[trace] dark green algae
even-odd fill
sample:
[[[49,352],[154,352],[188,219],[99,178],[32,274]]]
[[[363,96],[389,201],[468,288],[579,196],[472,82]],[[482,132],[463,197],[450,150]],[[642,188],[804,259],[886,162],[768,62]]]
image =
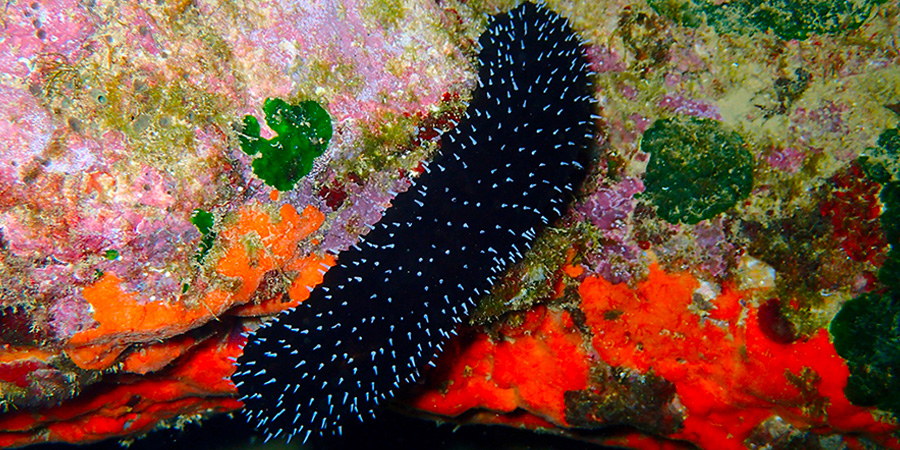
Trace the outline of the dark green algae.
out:
[[[862,406],[873,406],[900,416],[900,292],[892,289],[878,293],[865,293],[845,303],[832,322],[830,328],[837,353],[847,361],[850,373],[844,393],[852,403]]]
[[[719,3],[708,0],[648,0],[648,4],[658,13],[671,19],[684,26],[695,28],[700,26],[704,23],[722,33],[730,33],[751,35],[770,31],[783,40],[805,40],[811,35],[837,35],[858,29],[871,15],[875,8],[887,0],[864,0],[860,1],[842,0],[736,0],[723,3]]]
[[[857,160],[871,179],[883,185],[879,195],[882,206],[880,218],[882,231],[889,248],[885,260],[878,272],[878,278],[875,288],[858,296],[844,304],[830,325],[836,351],[847,362],[850,373],[844,393],[852,403],[862,406],[873,406],[890,413],[896,418],[900,418],[900,182],[892,168],[900,151],[900,140],[896,127],[883,131],[878,140],[878,148],[869,150],[869,155]]]
[[[693,117],[679,117],[659,120],[646,130],[641,140],[641,149],[651,155],[644,181],[646,188],[644,195],[657,207],[657,214],[668,222],[694,224],[713,217],[734,207],[738,201],[749,195],[753,185],[753,157],[745,147],[740,135],[727,129],[718,121]]]
[[[892,180],[900,180],[900,131],[896,128],[891,128],[883,131],[879,136],[876,146],[871,148],[867,149],[866,154],[860,157],[859,162],[868,177],[878,183],[887,183]]]
[[[198,250],[196,257],[201,264],[212,247],[217,236],[217,232],[213,231],[214,221],[214,217],[212,213],[201,209],[195,209],[192,214],[191,218],[191,222],[195,225],[202,235]]]

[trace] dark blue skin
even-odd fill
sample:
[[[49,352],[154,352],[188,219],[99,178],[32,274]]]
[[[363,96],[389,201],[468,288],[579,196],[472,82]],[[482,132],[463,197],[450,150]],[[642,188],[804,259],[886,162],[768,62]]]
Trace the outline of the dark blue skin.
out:
[[[580,41],[562,18],[542,6],[525,3],[506,14],[495,17],[481,38],[479,82],[464,118],[454,130],[442,136],[440,152],[408,192],[397,197],[383,219],[356,247],[341,254],[337,266],[328,271],[321,286],[301,306],[280,316],[250,337],[234,377],[248,417],[268,438],[281,436],[289,439],[342,433],[344,425],[373,415],[378,404],[420,377],[421,368],[435,358],[456,328],[505,268],[519,260],[541,228],[559,218],[572,198],[573,189],[584,179],[584,158],[594,139],[591,76]]]

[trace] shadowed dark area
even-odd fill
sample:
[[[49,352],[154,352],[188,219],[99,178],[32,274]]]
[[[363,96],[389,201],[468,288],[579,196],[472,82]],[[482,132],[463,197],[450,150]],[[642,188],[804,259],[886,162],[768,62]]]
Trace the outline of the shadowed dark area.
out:
[[[298,441],[287,444],[280,440],[271,440],[266,444],[241,417],[222,415],[211,418],[199,424],[194,423],[185,425],[183,430],[165,429],[154,431],[128,445],[128,450],[249,450],[253,449],[266,450],[308,449],[323,450],[356,450],[366,448],[446,450],[600,450],[606,448],[558,436],[499,426],[470,425],[459,427],[452,423],[439,425],[432,421],[412,418],[385,409],[376,419],[354,428],[354,432],[328,441],[302,446]],[[26,447],[30,450],[122,450],[127,448],[114,439],[90,445],[46,444]]]

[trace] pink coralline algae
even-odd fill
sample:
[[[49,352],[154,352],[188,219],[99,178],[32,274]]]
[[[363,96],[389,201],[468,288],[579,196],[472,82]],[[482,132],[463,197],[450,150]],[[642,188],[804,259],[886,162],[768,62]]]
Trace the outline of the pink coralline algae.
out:
[[[374,175],[365,185],[361,186],[351,183],[345,185],[346,193],[354,198],[352,204],[338,210],[335,223],[344,225],[330,229],[322,243],[321,248],[336,254],[347,249],[357,241],[359,235],[363,235],[380,220],[384,211],[390,204],[391,199],[398,193],[406,191],[409,186],[408,180],[395,178],[388,174]]]
[[[598,73],[613,72],[622,72],[626,68],[621,56],[607,46],[589,46],[586,52],[592,69]]]
[[[617,183],[599,188],[574,209],[597,229],[600,238],[598,242],[593,243],[585,256],[584,264],[593,272],[602,275],[605,279],[615,282],[622,282],[632,279],[635,274],[643,270],[640,264],[633,264],[643,252],[631,237],[633,221],[632,216],[636,202],[635,196],[644,190],[642,180],[631,177],[626,177]]]
[[[793,147],[789,146],[783,148],[773,149],[767,158],[767,162],[774,168],[787,173],[795,173],[801,166],[807,154]]]
[[[644,252],[637,243],[601,243],[590,249],[584,257],[583,263],[592,273],[596,274],[613,283],[625,283],[639,278],[646,268],[634,263],[639,260]]]
[[[50,321],[54,334],[61,339],[68,339],[80,330],[90,326],[90,308],[88,304],[79,293],[70,293],[58,298],[49,309]]]
[[[63,0],[5,4],[0,37],[0,448],[55,442],[87,443],[109,438],[132,438],[157,427],[242,408],[230,379],[248,331],[281,311],[297,307],[349,247],[376,225],[397,194],[407,189],[436,151],[440,134],[455,127],[478,80],[477,40],[488,15],[509,9],[509,2],[321,0],[227,3],[216,1],[122,3]],[[844,387],[855,377],[834,347],[829,322],[855,296],[894,292],[896,222],[896,143],[878,136],[896,136],[900,73],[894,35],[897,1],[872,1],[860,28],[787,41],[772,33],[724,33],[664,1],[547,2],[583,38],[594,79],[597,134],[589,182],[577,191],[575,207],[536,240],[534,248],[489,294],[423,384],[424,393],[402,407],[459,422],[497,423],[564,434],[612,446],[660,450],[689,449],[900,448],[897,417],[877,406],[853,404]],[[663,153],[640,149],[654,126],[687,118],[730,130],[752,157],[741,167],[753,176],[750,192],[695,223],[669,223],[651,195],[648,168]],[[262,138],[275,135],[260,116],[266,98],[318,102],[333,118],[334,136],[310,173],[288,191],[275,190],[252,172],[254,158],[239,149],[244,115],[260,117]],[[671,158],[666,173],[703,173],[709,176],[683,178],[705,187],[723,187],[703,158]],[[699,154],[688,134],[671,142],[685,147],[681,157]],[[667,208],[682,213],[692,205],[692,193]],[[191,221],[200,210],[210,223],[201,227]]]
[[[590,197],[577,207],[577,211],[590,221],[599,229],[603,231],[604,236],[612,238],[617,237],[621,240],[627,233],[627,222],[634,209],[634,195],[644,191],[643,182],[639,179],[629,177],[612,186],[598,188]]]
[[[717,218],[709,221],[703,221],[693,226],[693,235],[695,235],[698,258],[697,268],[715,277],[720,277],[726,275],[727,271],[735,266],[738,254],[736,247],[729,241],[723,230],[725,225],[721,219]]]
[[[670,94],[662,97],[658,103],[658,107],[672,112],[677,114],[705,118],[721,120],[721,116],[717,106],[706,102],[689,99],[676,94]]]
[[[25,77],[33,70],[34,58],[43,55],[56,55],[71,60],[81,56],[84,44],[95,30],[88,12],[79,7],[79,2],[75,0],[62,0],[50,5],[44,5],[38,2],[25,2],[9,4],[4,8],[4,32],[0,40],[0,72],[18,77]]]
[[[335,90],[328,109],[337,122],[352,120],[372,121],[388,109],[395,113],[418,110],[424,105],[436,104],[448,86],[462,82],[467,77],[458,66],[445,66],[445,59],[460,57],[447,41],[427,42],[416,32],[416,28],[430,32],[435,23],[423,23],[411,20],[422,16],[433,21],[436,5],[418,4],[405,11],[382,11],[385,28],[377,26],[378,17],[364,16],[367,4],[356,0],[342,3],[338,9],[328,2],[266,3],[239,28],[248,28],[257,20],[266,20],[266,26],[250,30],[229,29],[230,23],[214,19],[213,25],[230,43],[238,60],[251,61],[259,66],[247,68],[252,80],[275,84],[257,84],[250,94],[248,106],[260,105],[266,96],[287,97],[296,82],[313,89]],[[400,41],[391,29],[403,25],[409,27],[405,42]],[[269,68],[279,70],[285,76],[277,77],[264,76],[262,71]],[[316,72],[323,64],[328,71],[327,75]],[[204,5],[200,8],[212,13],[210,6]],[[405,15],[406,19],[392,18]],[[442,66],[444,70],[433,70]],[[388,66],[395,70],[384,70]]]
[[[807,146],[817,148],[828,146],[834,146],[830,155],[841,161],[849,161],[856,157],[865,147],[864,142],[854,141],[847,142],[849,136],[857,136],[861,139],[874,139],[877,134],[877,130],[870,130],[863,127],[854,130],[852,123],[854,111],[849,105],[829,100],[825,100],[815,108],[797,108],[790,117],[792,130],[797,139],[793,146],[803,147]]]
[[[144,432],[171,418],[238,408],[239,403],[221,390],[238,347],[220,337],[231,335],[238,317],[257,317],[298,305],[334,261],[333,253],[347,247],[380,217],[394,195],[409,185],[408,175],[434,147],[410,149],[408,133],[423,116],[439,117],[444,109],[460,108],[459,90],[473,82],[465,43],[445,30],[443,11],[435,4],[412,6],[401,11],[354,2],[265,3],[238,10],[211,2],[103,5],[65,0],[45,3],[27,2],[6,5],[0,52],[0,329],[0,447],[46,441],[84,442]],[[323,104],[335,118],[338,135],[319,168],[289,192],[276,192],[253,174],[250,158],[238,149],[236,125],[245,114],[259,114],[264,98],[308,98]],[[123,370],[166,385],[158,375],[199,356],[203,371],[219,363],[217,372],[175,375],[176,390],[155,387],[140,417],[128,419],[89,398],[76,399],[91,383],[115,393],[109,405],[125,404],[138,387],[114,389],[121,381],[113,372]],[[335,179],[344,179],[359,172],[359,189],[333,210],[316,194]],[[52,405],[61,403],[85,421],[63,425]],[[203,232],[190,221],[197,209],[210,214],[212,233]],[[368,138],[383,122],[402,121],[379,142]],[[399,162],[383,155],[382,142],[409,158]],[[18,415],[6,410],[28,407]]]

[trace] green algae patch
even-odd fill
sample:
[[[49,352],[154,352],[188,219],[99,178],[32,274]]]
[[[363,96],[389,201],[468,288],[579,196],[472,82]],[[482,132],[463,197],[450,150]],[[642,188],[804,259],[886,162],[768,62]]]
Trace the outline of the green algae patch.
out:
[[[202,235],[202,236],[197,255],[197,260],[202,263],[205,257],[209,252],[212,247],[217,235],[212,229],[214,224],[214,216],[210,212],[200,209],[195,209],[192,214],[191,218],[191,222],[195,225]]]
[[[690,117],[658,120],[643,134],[640,148],[651,155],[644,182],[646,187],[645,195],[657,208],[657,214],[668,222],[694,224],[713,217],[735,206],[738,201],[749,196],[753,183],[753,157],[745,148],[740,134],[727,130],[719,121]]]
[[[648,0],[649,5],[660,14],[688,27],[698,27],[705,17],[706,23],[720,32],[746,34],[751,35],[758,32],[764,33],[770,30],[782,40],[803,40],[813,34],[824,35],[835,35],[858,29],[872,13],[874,7],[885,2],[885,0],[865,0],[861,1],[843,0],[737,0],[719,4],[706,0]]]
[[[883,205],[880,219],[885,241],[889,244],[890,248],[885,261],[879,271],[879,280],[895,292],[900,293],[900,182],[891,182],[884,185],[880,193],[880,199]]]
[[[239,135],[241,150],[251,156],[259,156],[252,161],[253,172],[268,185],[282,191],[291,190],[300,179],[311,171],[314,159],[323,154],[333,134],[331,118],[325,109],[314,101],[304,101],[294,105],[290,104],[280,99],[270,98],[265,101],[263,108],[267,125],[278,135],[270,139],[260,138],[260,125],[255,116],[244,116],[242,131]]]
[[[900,414],[900,299],[895,290],[884,293],[867,293],[846,302],[831,323],[830,330],[834,340],[835,348],[839,355],[847,361],[850,373],[844,393],[852,403],[861,406],[875,406],[882,410],[889,411],[896,416]]]
[[[880,183],[886,183],[892,180],[900,180],[900,131],[896,128],[891,128],[883,131],[879,136],[876,147],[867,149],[864,155],[859,157],[859,162],[868,176],[874,181]]]

